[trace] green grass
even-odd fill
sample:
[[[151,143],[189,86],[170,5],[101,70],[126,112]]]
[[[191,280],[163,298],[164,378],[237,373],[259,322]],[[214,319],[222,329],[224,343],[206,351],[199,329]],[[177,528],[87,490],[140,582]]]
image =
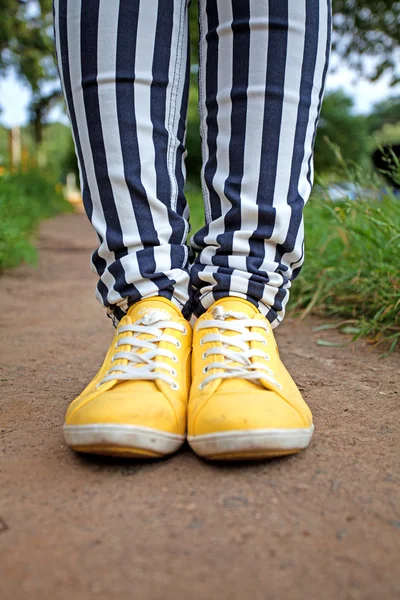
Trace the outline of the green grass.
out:
[[[331,202],[323,198],[321,192],[313,196],[305,209],[306,251],[305,265],[299,277],[293,283],[289,308],[295,314],[304,316],[310,313],[332,316],[346,321],[345,332],[352,333],[355,337],[368,337],[379,343],[384,341],[389,342],[391,351],[395,349],[400,339],[400,200],[390,195],[380,200]],[[204,223],[201,194],[199,188],[188,188],[188,198],[191,209],[193,230],[197,230]]]
[[[23,262],[34,264],[37,258],[37,251],[32,243],[41,220],[69,210],[70,206],[65,200],[54,179],[50,174],[36,170],[24,173],[20,172],[14,174],[6,172],[0,177],[0,272],[14,267]]]
[[[302,273],[293,285],[291,306],[292,310],[303,310],[303,316],[311,312],[330,315],[352,321],[352,326],[346,329],[357,337],[368,336],[376,342],[389,341],[393,351],[398,344],[400,337],[400,201],[392,196],[388,196],[380,201],[345,201],[333,203],[319,198],[312,198],[305,210],[306,258]]]

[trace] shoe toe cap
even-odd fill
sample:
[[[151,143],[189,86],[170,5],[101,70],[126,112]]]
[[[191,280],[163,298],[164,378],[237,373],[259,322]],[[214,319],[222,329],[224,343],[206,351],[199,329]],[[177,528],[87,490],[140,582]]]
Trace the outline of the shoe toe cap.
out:
[[[189,435],[203,435],[208,433],[238,430],[279,429],[298,429],[310,427],[312,423],[311,413],[306,405],[303,412],[295,408],[273,391],[259,389],[250,395],[237,392],[218,392],[214,394],[197,410],[196,414],[189,414]]]
[[[78,406],[72,407],[67,413],[65,421],[66,425],[112,424],[135,425],[164,431],[172,433],[184,433],[184,418],[178,418],[172,406],[161,392],[154,390],[135,390],[134,394],[127,395],[126,391],[121,386],[116,389],[112,389],[86,401],[82,399]]]

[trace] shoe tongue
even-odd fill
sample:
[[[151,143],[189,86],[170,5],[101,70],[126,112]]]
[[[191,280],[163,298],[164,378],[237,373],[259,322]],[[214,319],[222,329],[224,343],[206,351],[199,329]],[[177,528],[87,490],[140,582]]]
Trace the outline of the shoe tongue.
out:
[[[166,313],[174,318],[182,318],[182,314],[178,308],[172,302],[165,298],[161,297],[153,297],[155,298],[145,299],[140,301],[131,306],[128,310],[127,314],[132,320],[134,322],[142,317],[146,314],[150,313],[155,310]]]
[[[223,311],[229,311],[246,314],[249,318],[254,317],[260,314],[256,306],[250,302],[244,299],[236,297],[225,297],[215,302],[212,306],[212,308],[219,306],[225,310]]]

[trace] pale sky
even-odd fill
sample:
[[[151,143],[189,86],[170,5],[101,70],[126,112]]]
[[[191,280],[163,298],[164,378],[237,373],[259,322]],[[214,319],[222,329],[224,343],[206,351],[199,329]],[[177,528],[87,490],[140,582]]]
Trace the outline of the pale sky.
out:
[[[346,67],[342,66],[334,72],[330,72],[327,79],[327,90],[333,90],[341,88],[354,98],[355,104],[355,112],[360,113],[368,113],[374,104],[392,95],[399,94],[399,85],[394,88],[389,87],[390,76],[384,76],[378,82],[372,83],[364,78],[360,78]],[[18,82],[12,73],[5,78],[0,79],[0,105],[2,109],[0,116],[0,123],[7,127],[25,124],[28,118],[27,109],[30,95],[29,90]],[[51,120],[67,122],[67,118],[60,109],[54,109],[51,115]]]

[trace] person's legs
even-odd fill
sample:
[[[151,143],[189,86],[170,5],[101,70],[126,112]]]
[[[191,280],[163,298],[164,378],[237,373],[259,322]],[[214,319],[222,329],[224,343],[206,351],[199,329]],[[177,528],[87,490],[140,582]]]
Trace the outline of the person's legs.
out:
[[[78,451],[125,456],[151,457],[172,453],[184,442],[186,430],[186,414],[190,373],[191,327],[184,317],[190,315],[187,234],[187,209],[184,193],[184,140],[189,78],[187,0],[54,0],[56,46],[61,79],[71,121],[79,164],[85,209],[99,237],[100,245],[93,255],[93,266],[99,277],[97,296],[119,324],[102,367],[80,396],[71,403],[66,415],[64,433],[67,444]]]
[[[223,459],[258,458],[298,452],[309,444],[314,428],[310,411],[291,377],[280,360],[272,330],[283,318],[291,283],[303,263],[303,209],[312,187],[312,153],[329,54],[330,20],[330,0],[201,0],[200,25],[200,100],[203,147],[203,189],[206,211],[206,226],[194,236],[193,246],[199,253],[190,276],[196,289],[195,310],[199,316],[193,334],[193,379],[189,404],[188,439],[193,449],[203,457]]]
[[[61,79],[71,121],[80,170],[84,207],[98,235],[101,246],[92,255],[93,268],[99,276],[97,297],[119,321],[130,304],[140,299],[160,295],[171,300],[188,313],[188,251],[186,244],[188,211],[184,194],[184,142],[189,76],[187,0],[156,0],[149,2],[134,0],[54,0],[56,47]]]
[[[283,318],[292,280],[299,273],[303,260],[303,208],[310,194],[313,176],[312,155],[316,126],[321,104],[330,46],[330,0],[200,0],[200,104],[203,147],[203,189],[207,225],[193,237],[193,245],[199,254],[190,274],[197,290],[195,311],[200,314],[216,300],[229,295],[242,297],[254,303],[275,327]]]

